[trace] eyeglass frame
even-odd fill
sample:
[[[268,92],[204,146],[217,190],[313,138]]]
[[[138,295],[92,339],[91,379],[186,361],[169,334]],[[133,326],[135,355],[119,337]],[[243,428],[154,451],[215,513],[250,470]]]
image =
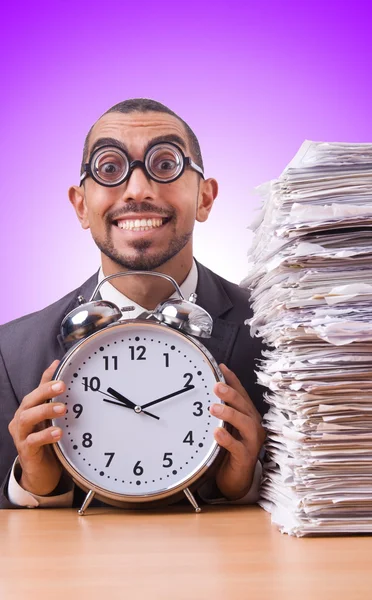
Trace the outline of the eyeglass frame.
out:
[[[181,148],[173,142],[165,141],[163,142],[157,142],[148,148],[145,153],[143,161],[139,160],[130,161],[129,157],[127,152],[118,146],[111,144],[104,145],[94,150],[89,161],[83,165],[84,170],[80,177],[80,186],[87,177],[91,177],[97,183],[105,187],[117,187],[129,179],[134,169],[138,167],[142,169],[146,176],[147,176],[152,180],[164,184],[171,183],[177,180],[184,172],[187,165],[200,174],[203,179],[205,179],[203,169],[194,162],[191,158],[186,156]],[[183,160],[182,170],[173,178],[166,181],[162,181],[153,177],[148,171],[146,167],[146,157],[155,146],[160,146],[164,144],[174,146],[181,155]],[[105,183],[97,179],[91,166],[91,165],[97,153],[105,149],[113,149],[123,154],[126,158],[128,162],[128,171],[125,177],[115,184]]]

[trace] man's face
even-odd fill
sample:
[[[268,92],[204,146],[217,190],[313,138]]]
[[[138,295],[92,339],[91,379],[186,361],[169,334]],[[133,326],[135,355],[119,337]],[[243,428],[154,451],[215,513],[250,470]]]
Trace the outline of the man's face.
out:
[[[88,177],[80,188],[71,188],[70,197],[84,229],[90,228],[94,240],[101,251],[107,258],[126,269],[139,270],[153,270],[180,254],[192,253],[192,235],[195,219],[202,221],[207,218],[211,205],[206,209],[204,188],[205,184],[198,173],[187,167],[181,177],[173,182],[164,184],[151,180],[141,168],[134,168],[128,180],[116,187],[104,187]],[[172,141],[181,147],[186,156],[190,156],[190,148],[183,124],[176,118],[165,113],[135,113],[130,114],[110,113],[102,117],[95,125],[90,135],[88,157],[88,162],[93,150],[108,143],[108,139],[125,146],[130,160],[143,160],[145,152],[150,145],[161,140]]]

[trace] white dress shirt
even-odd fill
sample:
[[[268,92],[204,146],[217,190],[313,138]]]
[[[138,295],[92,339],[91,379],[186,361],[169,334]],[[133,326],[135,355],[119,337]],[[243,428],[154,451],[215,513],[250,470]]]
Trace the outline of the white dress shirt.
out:
[[[21,468],[17,457],[14,463],[8,485],[8,497],[11,502],[16,505],[29,508],[42,507],[71,507],[73,499],[73,491],[74,485],[71,479],[66,477],[63,486],[58,486],[63,488],[63,492],[58,495],[40,496],[31,493],[23,489],[19,484],[21,476]],[[244,497],[239,500],[231,502],[222,497],[211,499],[211,494],[214,489],[213,482],[208,482],[198,489],[198,492],[204,501],[211,503],[251,504],[257,502],[259,496],[259,492],[262,470],[260,461],[257,461],[253,480],[250,490]],[[105,282],[100,289],[100,295],[103,300],[110,301],[122,308],[129,305],[135,309],[124,313],[122,319],[139,317],[138,316],[147,310],[129,299],[115,288],[110,282]],[[192,267],[188,275],[184,281],[180,286],[182,293],[187,300],[192,293],[195,293],[198,279],[198,273],[195,261],[193,261]],[[101,267],[98,277],[99,283],[105,277]],[[170,297],[178,297],[176,290]]]

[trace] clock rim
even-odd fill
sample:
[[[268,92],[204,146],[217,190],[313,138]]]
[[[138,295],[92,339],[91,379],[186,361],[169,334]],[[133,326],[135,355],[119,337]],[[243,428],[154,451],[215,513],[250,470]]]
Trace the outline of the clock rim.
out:
[[[178,485],[167,488],[161,492],[130,495],[109,491],[105,488],[95,484],[80,474],[70,463],[59,446],[59,441],[51,445],[59,461],[75,483],[85,491],[93,490],[96,497],[114,506],[139,504],[159,502],[172,496],[179,496],[185,489],[193,486],[198,480],[203,479],[208,470],[216,461],[218,457],[223,458],[224,450],[214,439],[212,449],[200,468],[192,476],[182,480]],[[133,325],[143,325],[157,328],[162,327],[184,338],[198,349],[206,358],[217,382],[225,382],[224,376],[213,356],[201,342],[190,335],[163,323],[148,319],[137,318],[113,323],[91,334],[73,345],[64,356],[53,375],[53,380],[59,379],[59,375],[72,356],[78,352],[81,346],[111,329]],[[222,420],[217,420],[216,427],[228,428],[226,423]],[[49,399],[49,402],[59,401],[59,397]],[[221,399],[221,404],[225,404]]]

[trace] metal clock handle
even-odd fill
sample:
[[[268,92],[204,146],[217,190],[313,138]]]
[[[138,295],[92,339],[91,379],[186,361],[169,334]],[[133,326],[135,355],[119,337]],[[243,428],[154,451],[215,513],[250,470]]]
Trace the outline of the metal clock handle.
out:
[[[180,299],[185,300],[185,298],[182,293],[180,288],[175,280],[171,277],[165,274],[160,273],[156,272],[146,271],[130,271],[124,272],[117,273],[107,276],[100,282],[98,284],[94,290],[92,295],[89,301],[93,301],[100,288],[105,282],[118,277],[122,277],[130,275],[149,275],[163,278],[167,280],[172,283],[174,287],[180,298]]]

